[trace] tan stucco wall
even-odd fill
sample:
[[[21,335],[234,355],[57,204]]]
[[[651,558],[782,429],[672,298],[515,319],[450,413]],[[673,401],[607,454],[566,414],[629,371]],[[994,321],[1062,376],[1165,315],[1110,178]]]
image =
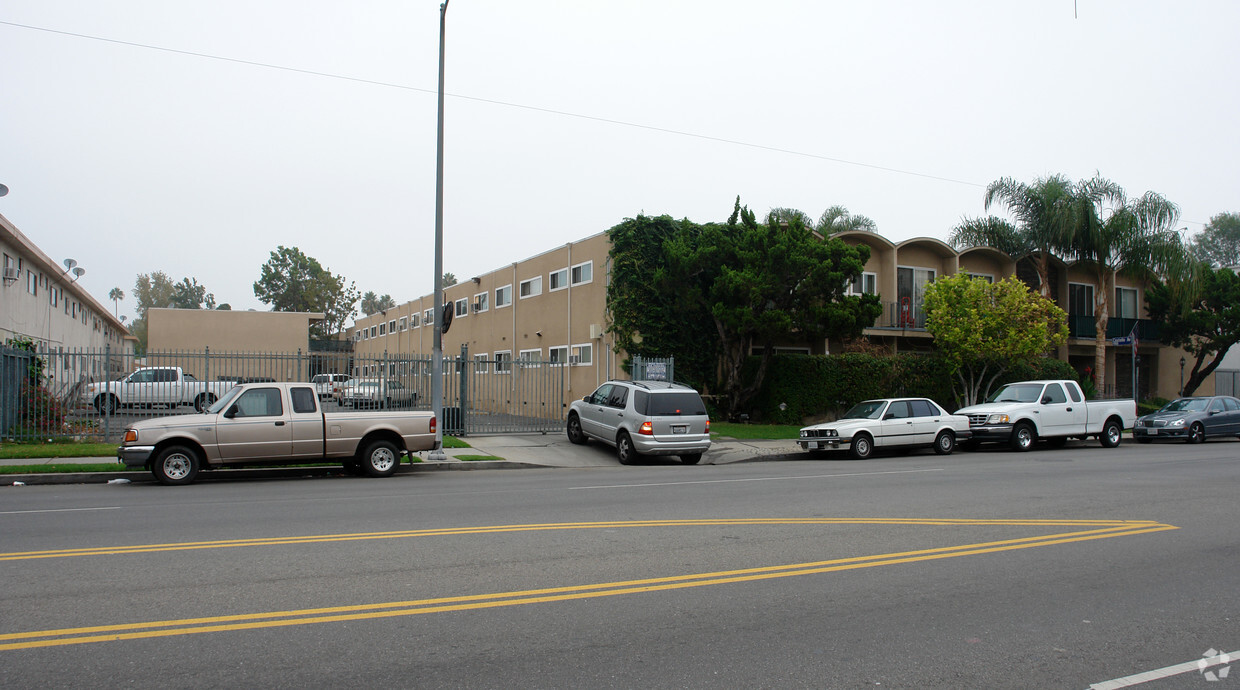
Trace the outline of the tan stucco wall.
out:
[[[147,351],[200,350],[209,347],[213,352],[292,353],[308,351],[310,323],[323,319],[322,313],[171,309],[153,308],[147,311]]]

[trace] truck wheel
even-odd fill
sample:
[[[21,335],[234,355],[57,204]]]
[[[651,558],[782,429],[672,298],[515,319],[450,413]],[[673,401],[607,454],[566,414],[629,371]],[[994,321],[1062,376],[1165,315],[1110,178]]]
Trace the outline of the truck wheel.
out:
[[[1101,445],[1106,448],[1114,448],[1120,446],[1122,435],[1122,428],[1120,423],[1116,419],[1112,418],[1107,420],[1099,437]]]
[[[587,441],[586,437],[581,427],[579,416],[575,413],[569,415],[567,423],[567,436],[571,443],[579,445],[585,444]]]
[[[637,459],[638,455],[627,432],[622,431],[617,438],[616,448],[618,461],[623,465],[629,465],[634,463]]]
[[[1022,452],[1030,451],[1036,441],[1036,433],[1032,425],[1026,422],[1019,422],[1013,429],[1009,443],[1012,450]]]
[[[854,436],[850,445],[850,453],[853,458],[858,459],[867,459],[872,455],[873,449],[873,440],[867,433],[859,433]]]
[[[95,409],[101,414],[113,415],[119,407],[119,401],[115,396],[110,394],[96,397],[94,404]]]
[[[194,403],[195,410],[200,413],[204,412],[212,405],[216,402],[216,395],[209,393],[205,393],[197,396]]]
[[[151,466],[152,472],[157,480],[163,485],[186,485],[191,483],[195,480],[200,468],[200,462],[196,452],[185,446],[174,445],[165,448],[157,454]]]
[[[936,454],[943,455],[950,455],[953,451],[955,447],[955,436],[949,431],[944,430],[939,433],[934,442],[934,450]]]
[[[377,440],[368,446],[362,456],[361,462],[367,474],[372,477],[387,477],[395,473],[399,463],[399,452],[394,444],[385,440]]]

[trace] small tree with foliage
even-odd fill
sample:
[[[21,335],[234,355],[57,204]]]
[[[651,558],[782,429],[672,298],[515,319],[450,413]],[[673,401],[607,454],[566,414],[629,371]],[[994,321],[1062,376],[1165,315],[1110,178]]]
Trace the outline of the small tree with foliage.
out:
[[[1065,342],[1068,336],[1067,314],[1050,300],[1035,293],[1013,275],[994,284],[959,273],[949,277],[944,277],[927,286],[924,301],[927,315],[926,328],[934,337],[936,347],[947,360],[955,378],[954,391],[966,406],[985,399],[995,381],[1017,363],[1032,361]]]
[[[345,324],[356,312],[359,294],[353,283],[347,283],[342,275],[333,275],[316,260],[295,247],[278,246],[271,254],[268,262],[261,267],[260,279],[253,284],[254,294],[263,302],[271,305],[273,311],[319,312],[325,313],[325,322],[312,326],[312,334],[321,339],[343,330]]]
[[[1149,313],[1152,320],[1161,324],[1160,339],[1166,344],[1184,349],[1192,355],[1192,370],[1184,385],[1183,395],[1191,395],[1220,364],[1230,348],[1240,341],[1240,278],[1231,269],[1212,269],[1204,265],[1194,285],[1187,288],[1161,282],[1152,283],[1146,293]]]

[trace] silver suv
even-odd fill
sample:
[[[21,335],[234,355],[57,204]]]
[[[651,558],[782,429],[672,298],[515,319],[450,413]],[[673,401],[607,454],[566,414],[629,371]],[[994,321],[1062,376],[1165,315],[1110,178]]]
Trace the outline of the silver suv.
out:
[[[641,455],[678,455],[684,464],[697,464],[710,446],[710,423],[704,403],[697,391],[685,385],[658,381],[617,381],[606,382],[592,394],[571,404],[567,419],[567,436],[573,444],[584,444],[591,438],[615,446],[620,464],[630,465]]]

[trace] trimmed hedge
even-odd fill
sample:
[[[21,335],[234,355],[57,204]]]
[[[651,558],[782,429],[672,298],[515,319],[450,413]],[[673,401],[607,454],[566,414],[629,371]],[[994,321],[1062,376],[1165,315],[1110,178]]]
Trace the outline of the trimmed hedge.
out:
[[[839,355],[775,355],[770,363],[763,386],[752,403],[751,419],[765,423],[800,424],[811,418],[837,416],[861,400],[886,397],[928,397],[950,411],[960,407],[952,392],[953,378],[943,358],[937,355],[903,354],[891,356],[877,356],[861,353],[847,353]],[[995,384],[1031,379],[1078,379],[1077,374],[1067,362],[1044,357],[1033,364],[1021,364],[1006,372]],[[756,370],[758,359],[755,355],[746,363],[746,374],[751,377]]]

